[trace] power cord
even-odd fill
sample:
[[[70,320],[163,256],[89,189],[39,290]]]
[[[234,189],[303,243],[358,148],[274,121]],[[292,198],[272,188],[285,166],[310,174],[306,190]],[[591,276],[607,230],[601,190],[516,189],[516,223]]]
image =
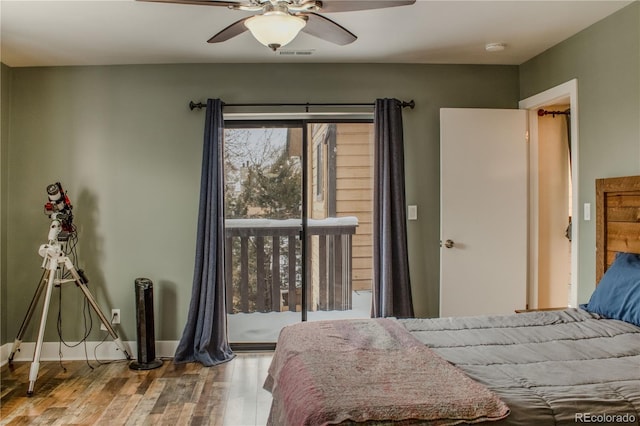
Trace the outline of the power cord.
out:
[[[59,361],[62,368],[66,373],[66,369],[62,363],[62,345],[71,348],[78,347],[81,343],[84,345],[85,359],[88,366],[93,370],[95,368],[90,364],[87,348],[87,340],[93,328],[93,318],[91,314],[91,307],[89,301],[85,299],[83,306],[83,317],[85,330],[84,335],[78,343],[72,345],[66,342],[62,335],[62,285],[59,286],[59,308],[57,322],[57,328],[59,339]],[[74,265],[78,265],[78,256],[77,251],[78,237],[76,225],[72,225],[69,239],[67,243],[68,253],[69,258]],[[107,331],[104,337],[94,348],[94,360],[100,365],[109,364],[114,361],[105,362],[98,359],[97,352],[98,348],[104,343],[109,336]],[[61,275],[63,279],[67,279],[72,278],[70,272],[63,267]],[[86,286],[87,281],[83,269],[76,269]],[[113,324],[118,314],[113,314],[109,323]]]
[[[95,346],[94,351],[94,358],[96,362],[100,365],[107,365],[117,361],[114,360],[110,361],[100,361],[98,358],[97,353],[98,347],[102,345],[106,340],[109,336],[109,335],[108,331],[105,331],[105,335],[98,345]],[[110,323],[113,324],[115,319],[117,318],[117,314],[113,313],[110,320]]]
[[[69,348],[74,348],[82,344],[84,345],[85,359],[88,366],[93,370],[93,367],[89,361],[87,349],[87,340],[93,328],[93,320],[91,315],[89,302],[85,298],[85,303],[83,303],[83,320],[85,332],[82,338],[75,344],[71,344],[65,341],[63,337],[62,328],[62,284],[57,287],[59,291],[58,296],[59,296],[57,322],[57,330],[59,338],[59,362],[65,372],[66,370],[62,364],[62,345],[63,345]]]

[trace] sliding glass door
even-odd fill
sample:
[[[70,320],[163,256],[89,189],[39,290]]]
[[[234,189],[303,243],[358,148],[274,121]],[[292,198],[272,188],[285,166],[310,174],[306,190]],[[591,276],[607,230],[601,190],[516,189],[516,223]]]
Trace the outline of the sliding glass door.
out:
[[[373,127],[371,123],[353,122],[310,122],[306,121],[264,122],[233,121],[225,123],[225,187],[226,281],[229,342],[250,344],[275,342],[282,327],[305,320],[363,317],[370,316],[371,303],[372,151]]]

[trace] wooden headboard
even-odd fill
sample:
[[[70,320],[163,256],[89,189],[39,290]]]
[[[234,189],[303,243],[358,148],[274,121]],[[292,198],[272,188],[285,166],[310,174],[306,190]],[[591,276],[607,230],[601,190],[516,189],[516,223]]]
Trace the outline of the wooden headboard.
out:
[[[640,253],[640,176],[596,179],[596,283],[600,281],[603,274],[613,261],[617,252],[627,252]]]

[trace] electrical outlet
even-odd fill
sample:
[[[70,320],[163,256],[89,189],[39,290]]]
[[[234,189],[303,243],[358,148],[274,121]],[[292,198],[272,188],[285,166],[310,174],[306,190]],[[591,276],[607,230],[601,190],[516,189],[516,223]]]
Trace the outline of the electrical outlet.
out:
[[[120,309],[112,309],[111,314],[111,318],[110,320],[111,324],[121,324]],[[101,323],[100,326],[100,330],[105,331],[107,331],[105,325]]]

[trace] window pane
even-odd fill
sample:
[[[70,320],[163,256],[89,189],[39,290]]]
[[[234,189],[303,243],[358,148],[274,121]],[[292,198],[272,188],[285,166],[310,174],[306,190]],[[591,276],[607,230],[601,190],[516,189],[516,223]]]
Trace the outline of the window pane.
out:
[[[308,319],[313,320],[362,317],[369,317],[371,312],[372,256],[373,160],[373,125],[369,123],[315,123],[308,126],[310,146],[307,163],[311,175],[308,202],[308,215],[309,219],[307,255],[308,293],[307,301]],[[323,193],[323,197],[312,196]]]
[[[231,343],[262,342],[275,342],[281,328],[285,325],[301,321],[300,297],[302,285],[301,244],[299,237],[301,226],[302,196],[302,128],[267,126],[253,127],[225,128],[225,212],[227,271],[227,304],[229,339]]]

